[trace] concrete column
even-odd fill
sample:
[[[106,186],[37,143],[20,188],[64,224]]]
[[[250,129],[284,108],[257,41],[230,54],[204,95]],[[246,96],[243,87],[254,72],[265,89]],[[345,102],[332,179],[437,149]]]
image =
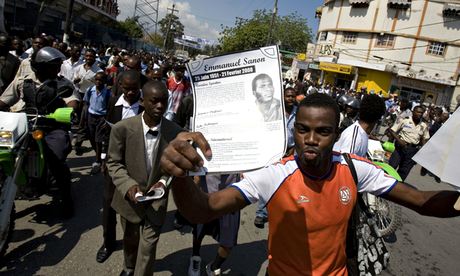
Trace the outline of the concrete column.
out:
[[[324,72],[322,69],[321,71],[319,83],[321,85],[323,85],[324,77]]]
[[[455,86],[453,94],[450,105],[450,109],[452,112],[455,108],[460,102],[457,101],[457,98],[458,96],[460,101],[460,85],[456,85],[458,86]]]
[[[354,67],[354,78],[350,86],[350,89],[356,90],[357,83],[359,75],[359,71],[358,67]]]

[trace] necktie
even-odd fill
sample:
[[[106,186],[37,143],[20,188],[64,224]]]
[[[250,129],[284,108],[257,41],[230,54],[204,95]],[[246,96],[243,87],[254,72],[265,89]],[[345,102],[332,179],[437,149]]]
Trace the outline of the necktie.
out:
[[[153,137],[157,137],[159,133],[159,131],[155,130],[153,130],[149,129],[147,133],[148,134],[152,135]]]

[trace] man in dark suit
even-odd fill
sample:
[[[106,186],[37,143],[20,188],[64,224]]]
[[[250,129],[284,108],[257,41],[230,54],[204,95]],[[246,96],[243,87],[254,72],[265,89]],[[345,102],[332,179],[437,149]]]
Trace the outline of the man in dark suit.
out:
[[[116,245],[116,212],[111,206],[115,189],[113,182],[106,169],[105,163],[108,143],[109,143],[110,128],[109,124],[115,124],[121,120],[136,116],[144,111],[144,107],[140,105],[140,87],[141,89],[140,73],[134,70],[125,72],[118,80],[119,89],[121,96],[112,96],[109,100],[107,111],[106,120],[108,123],[105,127],[105,138],[103,141],[102,154],[101,159],[104,161],[101,167],[104,173],[105,178],[105,182],[103,200],[102,222],[104,242],[97,252],[96,258],[97,262],[102,263],[110,256],[115,249]]]
[[[162,199],[151,202],[143,203],[137,201],[136,194],[145,194],[162,176],[159,166],[160,158],[164,148],[182,130],[179,126],[162,117],[167,108],[168,92],[163,83],[156,81],[148,81],[142,89],[143,95],[141,103],[145,111],[140,115],[121,121],[113,126],[110,137],[109,148],[109,157],[107,165],[109,173],[116,188],[111,206],[121,215],[121,221],[124,232],[123,242],[124,258],[124,269],[120,275],[153,275],[153,265],[156,253],[156,247],[166,214],[168,193]]]
[[[11,40],[9,36],[5,33],[1,33],[0,36],[0,96],[7,87],[8,87],[15,77],[17,71],[19,70],[20,60],[10,53],[9,54],[9,49],[11,44]]]
[[[134,55],[128,57],[124,63],[123,71],[118,74],[117,78],[121,78],[126,72],[132,71],[136,71],[140,73],[141,88],[143,87],[145,83],[149,80],[145,75],[141,74],[141,60],[138,56]],[[113,95],[118,96],[116,97],[121,96],[122,92],[120,88],[120,82],[118,82],[113,85],[112,90]]]

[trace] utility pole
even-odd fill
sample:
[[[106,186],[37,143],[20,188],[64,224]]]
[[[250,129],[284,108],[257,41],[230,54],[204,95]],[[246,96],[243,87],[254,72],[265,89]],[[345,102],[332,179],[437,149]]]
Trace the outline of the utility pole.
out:
[[[70,40],[70,36],[72,20],[72,15],[74,3],[74,0],[69,0],[67,10],[65,25],[63,37],[63,42],[69,44]]]
[[[269,32],[266,45],[270,45],[271,43],[272,37],[272,33],[274,25],[278,10],[277,6],[278,0],[275,0],[272,16],[270,25]]]
[[[170,8],[166,9],[172,12],[170,13],[171,17],[170,15],[168,22],[168,26],[167,31],[165,36],[164,41],[163,49],[166,50],[167,39],[168,39],[169,34],[171,26],[171,22],[172,16],[176,11],[178,12],[180,11],[175,9],[175,4],[172,5],[172,9]]]
[[[135,6],[133,13],[133,18],[137,17],[136,16],[136,12],[138,7],[138,0],[135,0],[135,4],[134,8]]]
[[[155,27],[155,35],[157,35],[158,23],[158,16],[159,4],[159,0],[157,2],[156,11],[158,12],[156,12]]]

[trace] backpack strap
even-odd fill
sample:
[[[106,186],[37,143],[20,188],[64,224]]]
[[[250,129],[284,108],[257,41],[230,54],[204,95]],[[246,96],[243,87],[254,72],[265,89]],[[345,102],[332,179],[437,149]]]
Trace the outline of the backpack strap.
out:
[[[358,186],[358,179],[355,167],[353,162],[349,154],[347,153],[342,153],[342,155],[347,163],[353,178],[355,182],[356,186]]]
[[[342,153],[342,155],[347,163],[353,178],[355,182],[356,186],[358,186],[358,179],[355,167],[351,157],[349,153]],[[362,196],[358,193],[357,201],[357,205],[359,205],[360,211],[362,211],[366,213],[366,215],[371,216],[372,216],[367,205],[366,205]]]
[[[360,271],[357,268],[357,258],[359,247],[359,243],[357,237],[357,229],[359,222],[359,210],[358,205],[362,199],[358,193],[358,201],[355,205],[349,220],[348,225],[346,239],[346,254],[348,259],[347,262],[347,267],[351,275],[355,275],[355,271]],[[356,171],[353,163],[349,154],[347,153],[341,153],[347,163],[355,183],[356,187],[358,186],[358,180]]]

